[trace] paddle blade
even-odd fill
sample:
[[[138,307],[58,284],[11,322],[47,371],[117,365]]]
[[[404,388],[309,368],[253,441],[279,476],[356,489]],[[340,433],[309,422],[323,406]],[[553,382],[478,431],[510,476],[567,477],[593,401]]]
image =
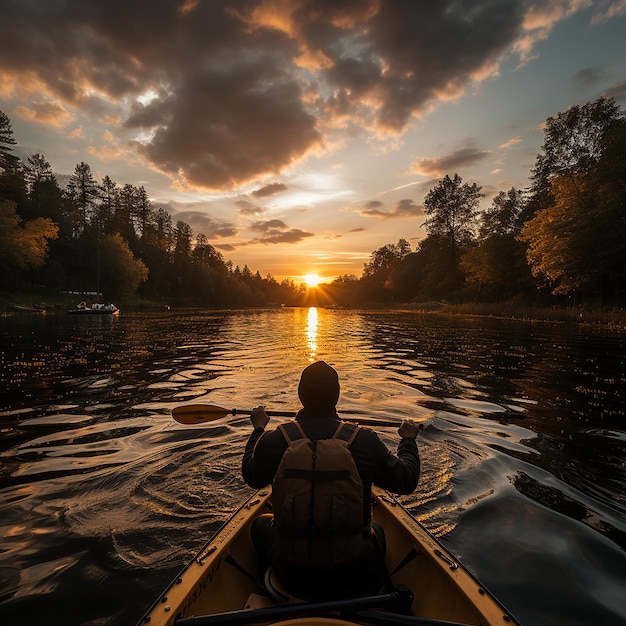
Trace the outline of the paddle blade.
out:
[[[191,425],[209,422],[218,420],[232,413],[233,411],[217,406],[202,404],[196,405],[185,405],[172,408],[172,416],[178,423]]]

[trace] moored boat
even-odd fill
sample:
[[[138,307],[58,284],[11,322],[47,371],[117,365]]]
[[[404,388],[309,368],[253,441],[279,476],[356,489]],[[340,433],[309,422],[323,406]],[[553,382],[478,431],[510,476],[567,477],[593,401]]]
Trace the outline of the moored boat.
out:
[[[435,538],[389,493],[374,487],[373,492],[374,502],[373,519],[383,525],[386,538],[385,562],[388,573],[389,585],[378,595],[324,602],[309,602],[287,597],[272,578],[258,576],[256,556],[250,537],[250,525],[258,515],[269,511],[270,487],[255,492],[205,545],[155,602],[140,623],[163,626],[209,626],[215,624],[272,624],[309,626],[363,624],[412,624],[416,626],[474,625],[497,626],[516,623],[514,619],[502,606],[442,544]]]
[[[116,305],[112,304],[95,303],[88,307],[85,302],[81,302],[76,308],[68,311],[68,314],[89,315],[115,315],[119,314],[119,309]]]

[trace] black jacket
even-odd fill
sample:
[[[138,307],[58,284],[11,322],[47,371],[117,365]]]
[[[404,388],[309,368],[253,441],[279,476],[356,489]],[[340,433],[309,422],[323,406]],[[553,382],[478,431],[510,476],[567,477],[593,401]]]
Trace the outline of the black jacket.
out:
[[[397,450],[397,456],[392,454],[374,431],[361,427],[350,447],[351,451],[364,486],[364,502],[368,508],[371,498],[371,485],[373,484],[397,494],[409,494],[417,487],[420,470],[420,461],[416,441],[408,437],[400,440]],[[260,488],[272,483],[287,444],[281,432],[277,429],[266,431],[260,427],[252,432],[247,442],[242,463],[242,472],[245,482],[252,487]],[[331,438],[341,422],[334,410],[324,413],[303,409],[295,416],[307,435],[313,440]]]

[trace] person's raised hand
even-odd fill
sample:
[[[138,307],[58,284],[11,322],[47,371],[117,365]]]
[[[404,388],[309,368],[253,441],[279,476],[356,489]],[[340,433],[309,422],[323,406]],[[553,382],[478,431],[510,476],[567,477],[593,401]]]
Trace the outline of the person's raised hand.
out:
[[[421,429],[422,425],[414,422],[415,421],[405,419],[399,428],[398,433],[401,438],[408,437],[416,439]]]
[[[268,415],[266,414],[264,406],[258,406],[251,411],[250,418],[254,428],[265,428],[270,419]]]

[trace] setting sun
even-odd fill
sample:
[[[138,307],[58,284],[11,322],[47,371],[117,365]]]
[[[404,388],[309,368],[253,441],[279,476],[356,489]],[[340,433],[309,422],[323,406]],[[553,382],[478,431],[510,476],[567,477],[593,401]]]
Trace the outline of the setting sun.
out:
[[[321,279],[317,274],[308,274],[303,277],[304,281],[308,287],[314,287],[318,285],[320,283]]]

